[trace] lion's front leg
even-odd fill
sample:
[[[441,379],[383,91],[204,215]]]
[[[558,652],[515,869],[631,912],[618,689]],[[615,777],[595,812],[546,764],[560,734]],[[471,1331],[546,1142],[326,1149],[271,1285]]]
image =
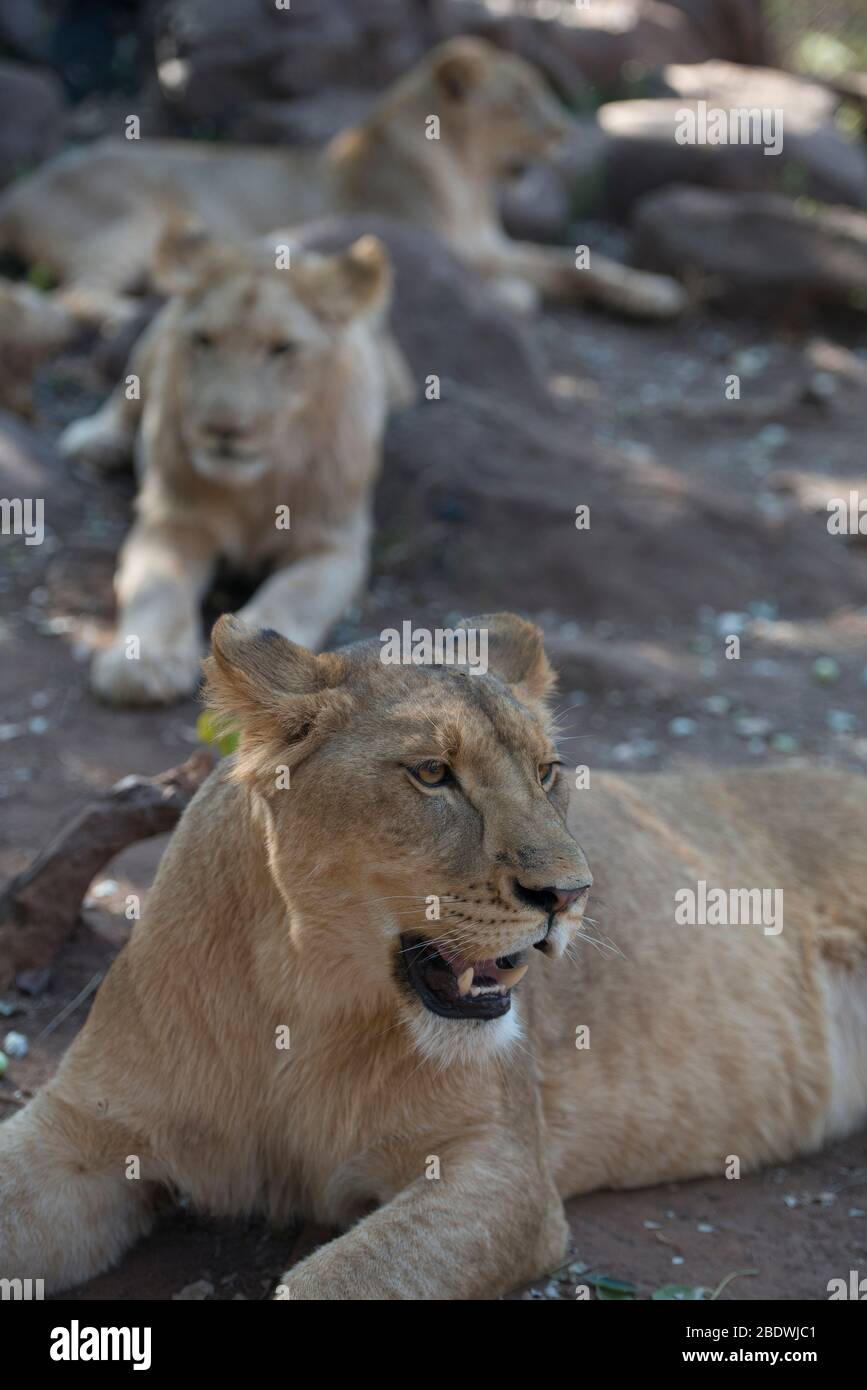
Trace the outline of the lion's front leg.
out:
[[[238,616],[253,627],[273,629],[296,643],[312,649],[319,647],[330,628],[356,596],[364,583],[368,566],[369,528],[365,518],[331,540],[327,547],[281,567],[264,582]]]
[[[561,1201],[550,1177],[530,1150],[518,1148],[504,1135],[483,1150],[441,1155],[440,1177],[420,1177],[344,1235],[319,1249],[284,1275],[274,1296],[278,1299],[329,1300],[461,1300],[494,1298],[559,1266],[563,1260],[569,1238]]]
[[[90,680],[95,693],[107,701],[120,704],[168,703],[193,692],[198,679],[202,652],[199,605],[211,575],[216,557],[215,543],[203,531],[187,524],[136,522],[122,550],[115,581],[119,604],[118,627],[111,646],[95,655]]]
[[[569,303],[592,302],[633,317],[652,319],[667,319],[679,316],[687,306],[687,295],[682,286],[670,276],[637,270],[591,251],[586,266],[571,249],[503,239],[470,258],[478,270],[494,282],[496,288],[522,281],[539,295],[553,301]]]

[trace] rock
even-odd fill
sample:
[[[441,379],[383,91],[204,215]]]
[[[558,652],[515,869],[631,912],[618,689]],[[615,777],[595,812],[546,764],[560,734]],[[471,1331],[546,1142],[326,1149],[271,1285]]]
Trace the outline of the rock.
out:
[[[61,83],[50,71],[3,59],[0,63],[0,187],[37,165],[57,148],[60,140],[62,119],[65,103]]]
[[[636,261],[650,268],[706,278],[708,295],[735,300],[747,293],[754,313],[770,305],[824,303],[867,311],[867,214],[844,208],[803,208],[777,194],[725,192],[676,184],[643,197],[633,213]]]
[[[338,133],[366,120],[376,100],[376,94],[370,90],[347,88],[328,88],[325,92],[288,101],[256,102],[249,105],[233,124],[233,138],[240,141],[271,143],[316,147],[324,145]]]
[[[609,142],[605,158],[603,197],[606,210],[624,217],[639,197],[672,181],[743,191],[765,191],[804,195],[830,203],[867,207],[867,155],[861,143],[838,130],[833,119],[839,99],[823,85],[783,72],[716,61],[699,64],[666,66],[663,76],[674,97],[610,102],[599,108],[599,126]],[[741,113],[756,113],[756,124],[747,126]],[[720,130],[720,111],[725,115],[725,131]]]
[[[535,63],[574,109],[588,109],[603,95],[628,94],[667,62],[698,63],[715,56],[743,63],[767,61],[759,0],[694,0],[687,4],[642,0],[596,0],[584,6],[553,0],[533,15],[511,6],[490,6],[478,0],[438,0],[434,3],[397,4],[392,0],[294,0],[286,11],[258,0],[172,0],[156,13],[156,44],[166,99],[189,122],[214,122],[222,133],[241,139],[240,130],[290,127],[294,118],[280,106],[297,97],[318,98],[329,85],[382,88],[418,61],[429,46],[460,32],[479,34]]]

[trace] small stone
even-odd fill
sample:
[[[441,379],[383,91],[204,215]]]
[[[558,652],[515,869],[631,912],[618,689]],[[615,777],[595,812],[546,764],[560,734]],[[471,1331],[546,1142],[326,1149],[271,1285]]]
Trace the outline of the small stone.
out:
[[[721,694],[717,694],[706,697],[702,703],[704,709],[709,713],[716,716],[723,716],[728,713],[731,707],[731,700],[726,696]]]
[[[186,1286],[180,1291],[172,1296],[172,1301],[203,1301],[214,1294],[214,1285],[203,1279]]]
[[[684,1257],[680,1256],[674,1256],[671,1261],[672,1265],[680,1265],[684,1264]]]
[[[834,709],[827,713],[826,720],[828,727],[832,732],[837,733],[845,734],[853,731],[855,727],[855,717],[849,712],[844,710]]]
[[[763,738],[771,732],[772,725],[770,720],[762,716],[741,716],[735,722],[735,729],[739,736],[745,738]]]
[[[744,612],[730,611],[721,613],[716,617],[715,627],[718,634],[725,636],[742,634],[749,620],[749,614]]]
[[[35,716],[29,720],[27,725],[29,732],[35,735],[43,735],[50,727],[48,720],[42,716]]]
[[[714,1233],[716,1228],[712,1225],[705,1222],[698,1223],[696,1228],[699,1233]]]
[[[653,1220],[645,1220],[643,1223],[644,1228],[650,1230],[658,1230],[662,1228],[661,1223]]]
[[[688,737],[693,735],[697,732],[698,726],[697,721],[688,717],[680,716],[671,720],[668,726],[668,731],[673,737],[680,738]]]
[[[812,673],[820,683],[834,683],[839,679],[840,671],[838,663],[831,657],[823,656],[815,659],[812,665]]]
[[[4,1039],[3,1046],[3,1050],[9,1058],[20,1059],[26,1057],[29,1050],[29,1045],[26,1036],[20,1032],[10,1031]]]
[[[774,734],[771,740],[771,746],[775,751],[787,754],[796,753],[800,747],[799,740],[790,734],[783,732],[779,732]]]
[[[16,987],[24,993],[33,996],[41,994],[50,984],[53,974],[52,968],[47,966],[23,970],[17,974],[15,980]]]
[[[763,447],[776,450],[785,446],[790,441],[790,431],[784,426],[777,423],[769,423],[760,430],[757,436],[757,440]]]
[[[10,741],[19,736],[22,730],[23,726],[12,723],[0,724],[0,742]]]
[[[863,1217],[867,1214],[866,1210],[855,1207],[851,1207],[848,1211],[847,1215],[851,1218],[858,1218]]]

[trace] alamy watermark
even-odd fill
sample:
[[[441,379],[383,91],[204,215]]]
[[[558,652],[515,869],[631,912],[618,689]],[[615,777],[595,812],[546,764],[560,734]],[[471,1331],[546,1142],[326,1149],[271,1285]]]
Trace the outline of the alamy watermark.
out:
[[[394,628],[384,629],[380,634],[381,647],[380,658],[384,664],[421,665],[458,665],[468,667],[470,674],[484,674],[488,668],[488,629],[465,628],[447,629],[414,629],[411,621],[403,621],[400,632]]]
[[[765,935],[777,935],[783,930],[783,890],[779,888],[741,888],[733,889],[709,888],[706,881],[700,879],[694,888],[678,889],[675,894],[675,922],[679,925],[749,925],[762,926]]]
[[[24,535],[26,545],[35,545],[42,544],[45,532],[44,525],[44,499],[1,498],[0,503],[0,532],[4,535]]]
[[[676,111],[675,141],[681,145],[711,145],[745,144],[762,145],[764,156],[775,156],[782,153],[784,114],[781,108],[730,108],[709,107],[706,101],[700,99],[694,108],[682,108]]]

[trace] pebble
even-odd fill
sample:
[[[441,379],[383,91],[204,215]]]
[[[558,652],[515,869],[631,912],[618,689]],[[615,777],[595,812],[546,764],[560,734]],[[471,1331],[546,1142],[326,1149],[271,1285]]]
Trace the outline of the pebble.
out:
[[[838,679],[841,672],[838,663],[831,657],[823,656],[815,659],[812,665],[812,672],[816,679],[822,683],[835,683]]]
[[[768,718],[761,716],[741,716],[735,722],[735,728],[738,736],[749,739],[766,737],[771,731],[773,725]]]
[[[118,891],[119,886],[116,880],[109,879],[105,879],[94,885],[91,891],[91,896],[95,898],[102,898],[110,896]]]
[[[839,733],[848,733],[853,731],[856,723],[855,718],[850,712],[844,710],[834,709],[828,712],[826,718],[828,727],[832,732]]]
[[[702,703],[705,710],[709,713],[718,716],[723,716],[728,713],[731,707],[731,700],[726,696],[721,694],[717,694],[706,697]]]
[[[771,740],[771,745],[775,751],[783,753],[794,753],[798,751],[800,747],[799,740],[790,734],[783,732],[779,732],[774,734]]]
[[[757,436],[758,443],[767,448],[776,449],[784,447],[790,440],[790,431],[783,425],[776,423],[769,423],[760,430]]]
[[[35,735],[43,735],[50,727],[48,720],[42,716],[35,716],[29,720],[27,725],[29,732]]]
[[[696,720],[684,716],[680,716],[671,720],[668,726],[668,732],[674,737],[680,738],[692,736],[697,732],[698,724]]]
[[[672,1265],[680,1265],[684,1264],[684,1257],[680,1256],[674,1256],[671,1261]]]
[[[723,635],[739,634],[743,632],[749,620],[750,615],[745,612],[730,611],[721,613],[716,617],[715,627],[718,634]]]
[[[696,1228],[699,1233],[715,1233],[715,1227],[709,1223],[703,1222],[698,1223]]]
[[[29,1045],[26,1036],[20,1032],[10,1031],[4,1039],[3,1045],[3,1049],[6,1055],[10,1058],[20,1059],[26,1057],[29,1050]]]

